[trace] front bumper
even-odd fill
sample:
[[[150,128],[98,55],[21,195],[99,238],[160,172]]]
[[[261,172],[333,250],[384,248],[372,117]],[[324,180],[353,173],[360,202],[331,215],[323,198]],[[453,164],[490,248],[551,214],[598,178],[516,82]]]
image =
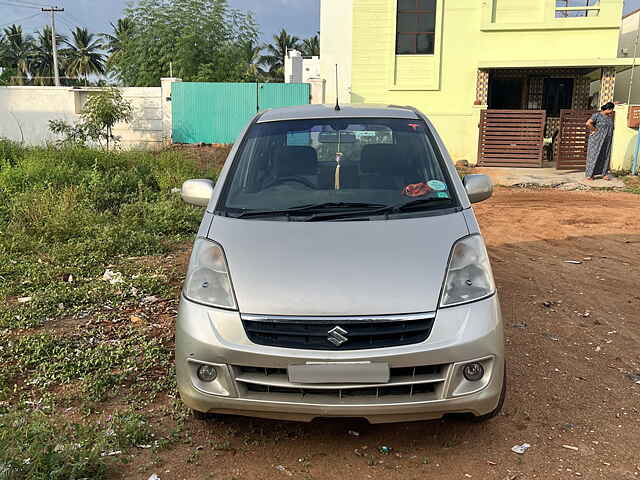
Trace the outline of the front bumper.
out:
[[[354,351],[315,351],[263,346],[251,343],[247,337],[238,313],[200,306],[182,298],[176,328],[176,361],[177,383],[181,398],[188,407],[200,411],[290,420],[309,421],[317,417],[363,417],[374,423],[435,419],[447,413],[471,413],[478,416],[494,411],[499,401],[504,377],[504,345],[502,320],[497,296],[470,304],[438,310],[432,333],[426,341],[406,346]],[[303,385],[290,383],[286,374],[287,366],[311,362],[341,362],[366,361],[387,363],[391,369],[390,383],[378,385]],[[480,382],[469,382],[462,376],[462,365],[471,361],[479,361],[485,367],[485,376]],[[212,383],[202,383],[196,376],[197,369],[203,363],[217,366],[218,378]]]

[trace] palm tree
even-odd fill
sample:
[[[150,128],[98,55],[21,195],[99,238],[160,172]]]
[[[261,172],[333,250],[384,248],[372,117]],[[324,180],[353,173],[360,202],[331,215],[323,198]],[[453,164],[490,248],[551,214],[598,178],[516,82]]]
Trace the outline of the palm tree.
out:
[[[262,57],[262,62],[269,66],[269,74],[281,81],[284,79],[284,67],[286,55],[288,50],[296,49],[300,48],[299,38],[288,34],[283,28],[279,34],[273,36],[274,43],[266,45],[265,47],[268,53]]]
[[[66,71],[69,76],[75,76],[79,78],[84,78],[86,86],[88,83],[88,77],[91,75],[105,74],[105,55],[99,52],[104,49],[103,44],[98,40],[94,34],[88,32],[86,28],[77,27],[72,33],[72,41],[66,40],[64,41],[69,48],[65,51],[68,61]]]
[[[53,78],[55,75],[53,69],[54,66],[51,40],[52,36],[51,27],[45,25],[42,30],[37,32],[33,46],[32,73],[34,82],[40,85],[53,85]],[[58,55],[58,67],[60,72],[64,72],[64,55]],[[62,45],[66,40],[65,36],[56,34],[56,45]]]
[[[256,79],[256,82],[264,73],[261,67],[262,62],[262,58],[261,54],[262,50],[261,46],[255,44],[251,39],[242,43],[240,47],[240,52],[242,61],[247,67],[247,73],[251,79]]]
[[[33,38],[29,35],[24,34],[21,26],[14,24],[4,29],[4,45],[3,64],[10,69],[15,69],[17,75],[14,82],[19,85],[23,85],[30,76],[30,71],[33,54]]]
[[[304,40],[301,46],[302,55],[307,57],[320,56],[320,44],[319,35],[314,36]]]
[[[118,58],[121,54],[124,42],[126,38],[130,33],[133,27],[133,21],[128,17],[118,19],[117,24],[111,23],[110,24],[112,28],[112,33],[102,33],[101,36],[104,41],[104,46],[109,55],[107,62],[107,66],[109,67],[116,63]]]

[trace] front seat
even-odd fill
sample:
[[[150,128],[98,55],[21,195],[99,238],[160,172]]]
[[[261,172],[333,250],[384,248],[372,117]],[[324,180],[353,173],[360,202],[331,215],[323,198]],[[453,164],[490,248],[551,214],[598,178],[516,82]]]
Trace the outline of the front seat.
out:
[[[278,179],[289,177],[302,177],[317,185],[318,163],[317,151],[313,148],[308,146],[285,146],[277,150],[274,157],[275,173]]]
[[[376,189],[395,189],[400,190],[416,180],[419,176],[411,160],[406,153],[403,148],[396,144],[375,144],[364,146],[361,153],[360,169],[361,175],[360,179],[362,188]]]

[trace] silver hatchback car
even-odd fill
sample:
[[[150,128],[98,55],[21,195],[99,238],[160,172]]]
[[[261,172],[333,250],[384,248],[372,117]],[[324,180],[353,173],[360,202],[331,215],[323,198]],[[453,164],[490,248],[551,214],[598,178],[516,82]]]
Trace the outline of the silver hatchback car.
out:
[[[483,175],[458,176],[445,147],[428,118],[410,107],[353,105],[337,108],[314,105],[273,110],[258,114],[240,135],[215,185],[209,180],[188,180],[182,187],[184,201],[207,208],[193,248],[176,325],[176,361],[177,383],[183,402],[197,413],[217,413],[305,421],[320,417],[363,417],[374,423],[435,419],[451,413],[465,413],[484,420],[499,413],[505,396],[505,362],[502,318],[489,259],[471,204],[487,199],[492,193],[491,181]]]

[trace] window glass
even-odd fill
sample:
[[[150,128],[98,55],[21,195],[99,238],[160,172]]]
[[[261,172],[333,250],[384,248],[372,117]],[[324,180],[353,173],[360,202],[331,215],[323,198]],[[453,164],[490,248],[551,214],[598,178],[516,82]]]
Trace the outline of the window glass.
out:
[[[346,118],[271,122],[254,124],[249,130],[224,186],[218,209],[231,216],[254,211],[276,212],[308,205],[353,203],[391,206],[415,199],[436,199],[438,208],[447,208],[454,205],[453,189],[432,137],[423,121],[419,120],[376,118]]]
[[[399,11],[408,10],[416,10],[416,0],[398,0],[398,9]]]
[[[414,33],[418,32],[418,15],[411,13],[406,14],[402,13],[403,14],[398,14],[398,20],[397,18],[398,28],[398,32]]]
[[[434,51],[434,36],[430,34],[419,34],[417,37],[417,53],[428,53]]]
[[[434,13],[428,13],[424,14],[398,14],[398,31],[406,33],[419,33],[423,32],[428,33],[432,33],[435,29],[435,17]]]
[[[396,50],[397,54],[413,54],[417,53],[416,50],[416,35],[411,34],[411,35],[402,34],[398,34],[397,44],[397,48]]]
[[[559,8],[566,7],[587,7],[596,6],[599,4],[599,0],[556,0],[556,8],[561,7]]]
[[[397,27],[396,54],[433,54],[435,46],[435,28],[436,0],[398,0]]]
[[[419,10],[428,10],[435,11],[436,5],[436,0],[418,0],[417,5]]]
[[[599,15],[599,8],[592,8],[599,6],[599,0],[556,0],[556,5],[555,18],[562,18],[590,17]],[[592,7],[590,8],[580,9],[580,7]]]

